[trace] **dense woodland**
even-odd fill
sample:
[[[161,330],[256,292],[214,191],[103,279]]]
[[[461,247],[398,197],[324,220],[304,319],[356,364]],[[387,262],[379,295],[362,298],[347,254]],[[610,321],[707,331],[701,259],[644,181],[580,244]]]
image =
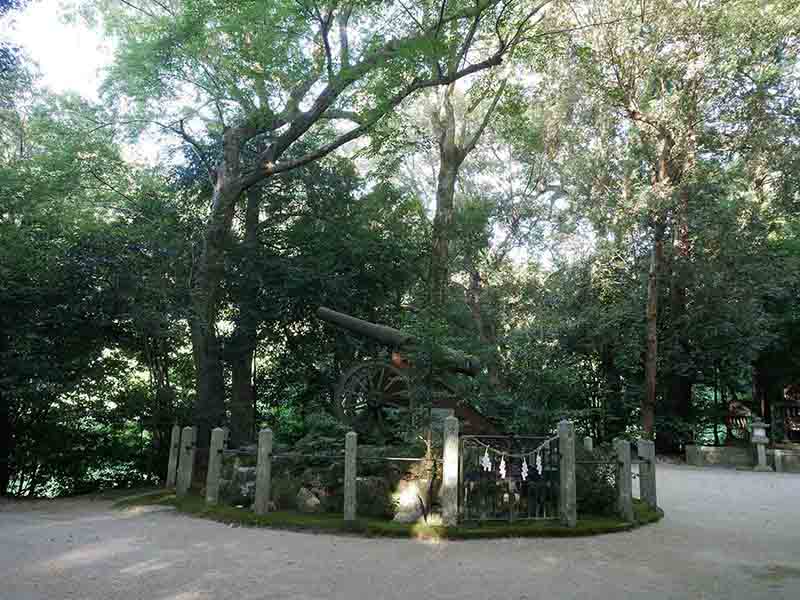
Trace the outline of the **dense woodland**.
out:
[[[107,36],[115,51],[98,102],[49,92],[25,49],[0,41],[0,493],[16,496],[56,495],[153,481],[163,475],[172,424],[197,423],[203,445],[212,426],[230,425],[233,444],[247,444],[267,424],[286,442],[343,430],[333,406],[333,387],[344,369],[378,351],[320,321],[314,312],[321,305],[412,332],[422,339],[481,357],[482,371],[474,380],[459,378],[459,395],[509,432],[544,432],[565,416],[602,441],[618,435],[653,435],[661,452],[678,452],[688,440],[727,443],[725,418],[733,402],[761,415],[800,378],[800,10],[794,0],[88,0],[63,7],[65,18],[84,21]],[[434,351],[417,358],[420,388]],[[0,2],[6,20],[22,3]]]

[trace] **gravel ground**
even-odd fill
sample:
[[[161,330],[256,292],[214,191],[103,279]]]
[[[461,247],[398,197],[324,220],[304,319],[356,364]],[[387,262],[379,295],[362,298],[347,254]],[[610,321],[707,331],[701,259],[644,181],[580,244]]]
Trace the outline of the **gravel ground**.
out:
[[[114,512],[108,501],[64,500],[0,505],[0,596],[1,600],[76,599],[120,600],[291,599],[499,599],[503,600],[589,598],[594,599],[651,598],[800,599],[800,475],[759,473],[658,465],[659,500],[667,515],[660,523],[630,532],[590,538],[440,542],[366,539],[230,527],[153,507]]]

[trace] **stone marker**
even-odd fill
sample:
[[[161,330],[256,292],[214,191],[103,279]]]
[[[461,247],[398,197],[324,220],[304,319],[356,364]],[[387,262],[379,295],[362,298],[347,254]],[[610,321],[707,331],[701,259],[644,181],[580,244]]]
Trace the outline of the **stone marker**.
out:
[[[180,450],[180,443],[181,429],[179,425],[175,424],[172,429],[171,436],[169,457],[165,488],[175,488],[177,473]]]
[[[575,452],[575,435],[574,424],[567,420],[561,420],[558,425],[560,468],[559,514],[561,523],[569,527],[575,527],[577,523],[576,473]]]
[[[784,472],[783,463],[783,450],[775,449],[773,454],[774,460],[775,472]]]
[[[458,522],[458,487],[459,465],[459,420],[453,416],[444,418],[443,478],[441,495],[442,501],[442,518],[445,526],[455,526]]]
[[[221,474],[223,454],[225,439],[225,432],[223,428],[216,428],[212,430],[209,451],[208,469],[206,483],[206,503],[212,505],[217,504],[219,499],[220,478]]]
[[[273,433],[271,429],[266,428],[259,431],[256,474],[256,483],[254,507],[255,513],[261,515],[265,514],[269,511],[271,496],[271,459],[273,443]]]
[[[639,472],[640,494],[641,500],[648,504],[652,508],[657,508],[656,475],[656,470],[655,447],[654,442],[650,440],[639,439],[637,442],[637,453],[642,462],[639,463]]]
[[[618,497],[617,502],[617,509],[620,517],[629,522],[633,522],[634,518],[632,498],[632,479],[630,442],[626,439],[615,439],[614,443],[617,459],[617,473],[616,473]]]
[[[180,447],[180,456],[177,481],[177,495],[180,496],[187,494],[192,484],[193,470],[195,459],[197,427],[188,426],[183,428],[181,436]]]
[[[344,485],[344,520],[347,522],[355,522],[357,515],[357,432],[349,431],[345,437],[345,462]]]
[[[304,513],[317,513],[322,511],[322,504],[318,497],[306,487],[301,487],[298,491],[295,499],[297,510]]]
[[[753,470],[758,471],[771,472],[772,468],[767,464],[766,455],[766,447],[769,442],[766,432],[767,425],[759,419],[755,419],[751,425],[751,443],[755,446],[757,461]]]
[[[593,452],[593,440],[591,436],[586,436],[583,440],[584,449],[588,452],[591,453]]]

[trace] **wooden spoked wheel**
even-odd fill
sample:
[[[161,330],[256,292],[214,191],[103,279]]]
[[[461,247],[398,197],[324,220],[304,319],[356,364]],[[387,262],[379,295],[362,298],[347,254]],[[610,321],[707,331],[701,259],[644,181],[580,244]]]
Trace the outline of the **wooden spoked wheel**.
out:
[[[374,432],[380,434],[385,434],[387,412],[410,408],[410,398],[408,381],[404,373],[393,365],[377,361],[369,361],[355,366],[344,374],[336,391],[335,399],[336,409],[342,419],[357,430]]]

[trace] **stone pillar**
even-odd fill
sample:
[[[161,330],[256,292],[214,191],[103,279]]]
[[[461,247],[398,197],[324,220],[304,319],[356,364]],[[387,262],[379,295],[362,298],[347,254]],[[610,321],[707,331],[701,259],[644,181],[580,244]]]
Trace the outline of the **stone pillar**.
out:
[[[591,436],[586,436],[583,440],[583,444],[584,448],[587,452],[592,453],[593,451],[593,440]]]
[[[576,474],[575,441],[575,431],[573,422],[561,420],[558,425],[560,469],[559,512],[561,523],[569,527],[575,527],[577,522]]]
[[[171,435],[168,467],[165,486],[167,488],[174,488],[176,485],[176,480],[180,450],[180,443],[181,429],[179,425],[175,424],[172,429]]]
[[[344,520],[347,522],[355,522],[357,517],[357,432],[349,431],[345,437],[345,462],[344,485]]]
[[[459,467],[459,420],[453,416],[447,416],[444,421],[443,473],[442,490],[442,518],[445,526],[455,526],[458,522],[458,489]]]
[[[271,429],[266,428],[259,431],[256,476],[256,486],[255,493],[254,510],[256,514],[261,515],[266,514],[269,510],[271,494],[271,462],[273,443],[273,433]]]
[[[767,464],[766,455],[766,447],[769,442],[769,439],[766,434],[766,430],[769,426],[764,423],[758,418],[751,423],[751,443],[755,446],[757,461],[754,471],[763,471],[767,472],[773,469]]]
[[[617,501],[617,509],[620,517],[629,522],[633,522],[634,518],[632,498],[632,482],[631,461],[630,442],[626,439],[615,439],[614,443],[617,459],[617,474],[616,472],[618,498]]]
[[[225,439],[225,431],[221,428],[216,428],[211,431],[211,436],[206,484],[206,503],[210,505],[214,505],[218,503],[223,454]]]
[[[655,447],[654,442],[650,440],[639,439],[637,443],[637,452],[639,457],[642,461],[639,465],[640,498],[652,508],[657,508]]]
[[[222,427],[224,434],[224,442],[223,447],[226,451],[229,447],[230,439],[230,428],[226,426]]]
[[[779,449],[775,449],[773,454],[774,460],[775,472],[784,472],[783,465],[783,451]]]
[[[177,496],[183,496],[187,494],[192,484],[193,470],[195,460],[195,456],[197,432],[197,427],[188,426],[183,428],[180,443],[180,456],[177,480]]]

